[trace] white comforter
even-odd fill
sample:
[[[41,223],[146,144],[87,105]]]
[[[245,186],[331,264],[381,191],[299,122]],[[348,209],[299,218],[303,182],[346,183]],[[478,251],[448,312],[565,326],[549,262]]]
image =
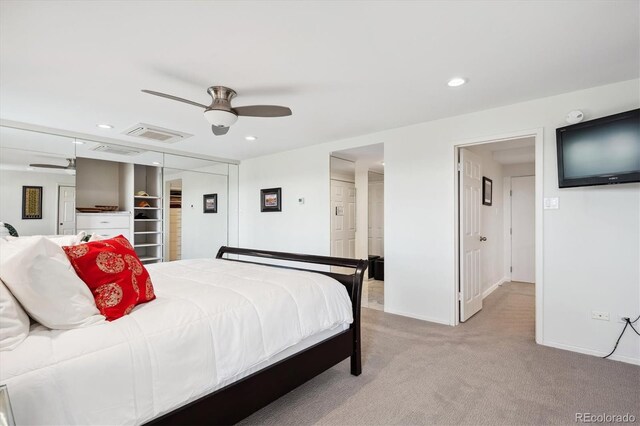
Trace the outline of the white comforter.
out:
[[[130,315],[109,323],[73,330],[50,330],[40,326],[34,327],[26,340],[13,351],[0,352],[0,383],[7,384],[17,424],[139,424],[165,413],[227,384],[245,372],[305,338],[352,322],[351,304],[345,287],[325,275],[219,260],[200,259],[179,261],[148,266],[158,299],[137,307]]]

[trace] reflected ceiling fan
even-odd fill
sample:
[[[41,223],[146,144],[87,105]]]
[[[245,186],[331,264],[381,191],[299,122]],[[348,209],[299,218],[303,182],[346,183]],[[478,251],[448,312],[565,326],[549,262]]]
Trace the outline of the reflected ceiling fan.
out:
[[[29,164],[30,167],[43,168],[57,169],[68,170],[76,170],[76,160],[73,158],[67,158],[68,164],[69,165],[64,166],[52,164],[38,164],[40,163],[33,164]]]
[[[181,102],[202,108],[206,119],[212,126],[212,131],[216,136],[225,135],[228,131],[230,126],[237,122],[238,116],[261,117],[281,117],[293,115],[291,109],[283,106],[269,105],[259,105],[243,106],[232,108],[231,101],[236,95],[236,91],[224,86],[212,86],[207,89],[207,93],[212,97],[212,101],[210,105],[206,105],[164,93],[148,90],[142,90],[142,92]]]

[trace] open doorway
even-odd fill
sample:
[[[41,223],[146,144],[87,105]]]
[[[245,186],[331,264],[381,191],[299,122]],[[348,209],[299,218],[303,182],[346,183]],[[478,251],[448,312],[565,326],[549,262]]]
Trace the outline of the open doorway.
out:
[[[331,210],[331,256],[369,259],[369,268],[363,287],[362,306],[384,311],[384,144],[376,144],[332,153],[330,160]]]
[[[492,310],[509,309],[514,307],[506,305],[516,300],[522,305],[518,310],[532,314],[526,319],[533,329],[536,324],[539,301],[535,296],[542,293],[538,288],[537,275],[538,251],[536,245],[542,229],[537,229],[536,216],[538,197],[536,190],[537,184],[541,184],[541,176],[536,176],[536,159],[541,146],[541,136],[534,134],[506,139],[456,146],[458,169],[458,256],[457,309],[459,322],[473,321],[487,300]]]
[[[166,182],[169,195],[169,210],[167,239],[168,253],[166,257],[167,261],[182,260],[182,179],[174,179]]]

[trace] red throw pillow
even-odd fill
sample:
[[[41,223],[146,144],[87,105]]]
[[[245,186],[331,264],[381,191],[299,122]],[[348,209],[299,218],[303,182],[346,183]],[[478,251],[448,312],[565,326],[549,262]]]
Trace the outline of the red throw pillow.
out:
[[[62,247],[70,260],[79,277],[86,283],[93,295],[99,311],[110,321],[129,314],[136,305],[150,301],[155,298],[154,290],[149,274],[140,261],[129,241],[124,236],[120,235],[113,238],[76,245]]]

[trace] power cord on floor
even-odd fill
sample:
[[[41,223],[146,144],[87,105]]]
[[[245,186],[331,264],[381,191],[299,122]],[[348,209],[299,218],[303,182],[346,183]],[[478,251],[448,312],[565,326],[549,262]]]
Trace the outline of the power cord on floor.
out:
[[[611,356],[616,350],[620,341],[624,334],[628,326],[630,326],[633,331],[640,336],[640,332],[632,325],[640,320],[640,315],[633,321],[631,321],[631,319],[626,317],[622,319],[626,320],[625,321],[625,325],[621,333],[618,338],[612,351],[607,355],[601,358],[605,359]]]

